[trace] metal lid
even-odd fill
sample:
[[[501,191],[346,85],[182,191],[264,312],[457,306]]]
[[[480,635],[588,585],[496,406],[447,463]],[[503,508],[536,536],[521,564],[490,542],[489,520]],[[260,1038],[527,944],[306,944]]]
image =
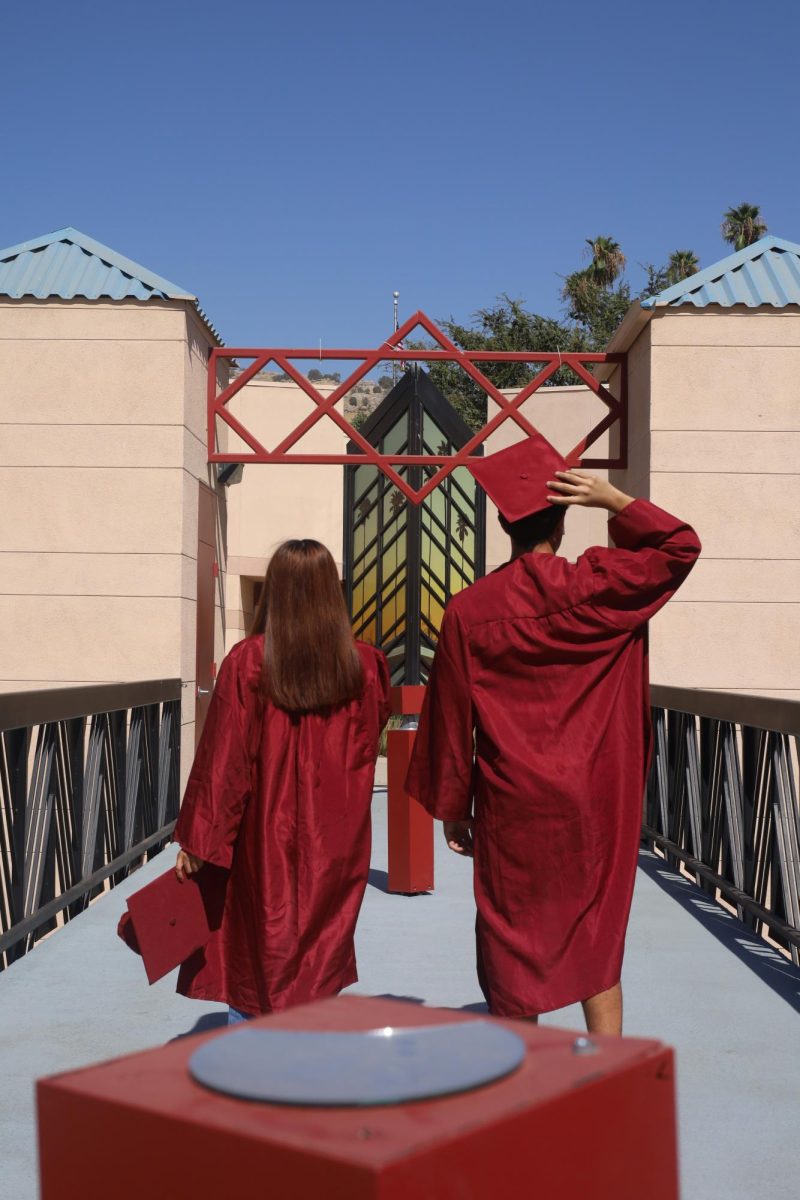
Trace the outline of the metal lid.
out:
[[[364,1032],[311,1032],[242,1028],[211,1040],[195,1052],[189,1062],[189,1072],[197,1082],[210,1089],[242,1099],[290,1105],[323,1106],[371,1106],[396,1104],[454,1094],[480,1087],[518,1070],[525,1057],[525,1044],[519,1036],[502,1027],[482,1020],[413,1028],[388,1027]]]

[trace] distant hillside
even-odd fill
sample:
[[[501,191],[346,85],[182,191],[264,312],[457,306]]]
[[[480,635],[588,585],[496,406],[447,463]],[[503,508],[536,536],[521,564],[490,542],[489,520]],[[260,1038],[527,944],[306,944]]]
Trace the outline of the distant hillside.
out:
[[[365,420],[383,400],[391,389],[393,382],[391,376],[383,375],[377,379],[365,379],[357,383],[344,398],[343,413],[348,420],[360,424]],[[309,381],[326,389],[334,387],[341,382],[341,377],[338,373],[326,375],[318,369],[312,368],[306,373]],[[288,383],[292,382],[288,375],[275,371],[265,370],[258,373],[257,379],[270,383]],[[232,371],[231,379],[242,372]]]

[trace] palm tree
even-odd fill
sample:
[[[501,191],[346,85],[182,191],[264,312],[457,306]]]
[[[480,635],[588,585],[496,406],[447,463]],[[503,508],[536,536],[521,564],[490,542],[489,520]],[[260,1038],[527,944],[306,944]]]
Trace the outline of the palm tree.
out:
[[[669,285],[675,284],[696,273],[700,265],[697,257],[692,250],[676,250],[669,257],[667,268],[667,277]]]
[[[755,205],[743,204],[730,209],[725,212],[721,228],[722,237],[738,251],[742,250],[762,238],[767,232],[767,226],[765,222],[760,216],[760,207]]]
[[[626,264],[626,259],[618,242],[609,237],[600,236],[585,240],[590,249],[592,261],[588,273],[599,286],[610,286],[622,272]]]

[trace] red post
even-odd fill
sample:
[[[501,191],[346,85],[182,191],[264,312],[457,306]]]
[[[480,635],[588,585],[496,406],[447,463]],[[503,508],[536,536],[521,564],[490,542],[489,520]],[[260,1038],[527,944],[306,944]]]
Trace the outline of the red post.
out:
[[[388,820],[388,891],[394,893],[413,894],[432,890],[434,885],[434,848],[433,819],[405,790],[405,779],[416,734],[415,723],[409,720],[406,728],[390,729],[387,734]],[[425,689],[421,686],[400,686],[392,689],[392,710],[394,714],[412,717],[420,712]]]

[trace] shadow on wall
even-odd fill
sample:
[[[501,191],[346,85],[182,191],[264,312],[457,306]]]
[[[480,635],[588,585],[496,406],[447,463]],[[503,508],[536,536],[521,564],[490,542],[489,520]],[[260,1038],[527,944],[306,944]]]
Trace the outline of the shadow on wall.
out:
[[[734,916],[729,913],[710,896],[693,883],[670,868],[664,860],[649,850],[641,849],[639,856],[639,868],[753,972],[796,1011],[800,1013],[800,970]]]

